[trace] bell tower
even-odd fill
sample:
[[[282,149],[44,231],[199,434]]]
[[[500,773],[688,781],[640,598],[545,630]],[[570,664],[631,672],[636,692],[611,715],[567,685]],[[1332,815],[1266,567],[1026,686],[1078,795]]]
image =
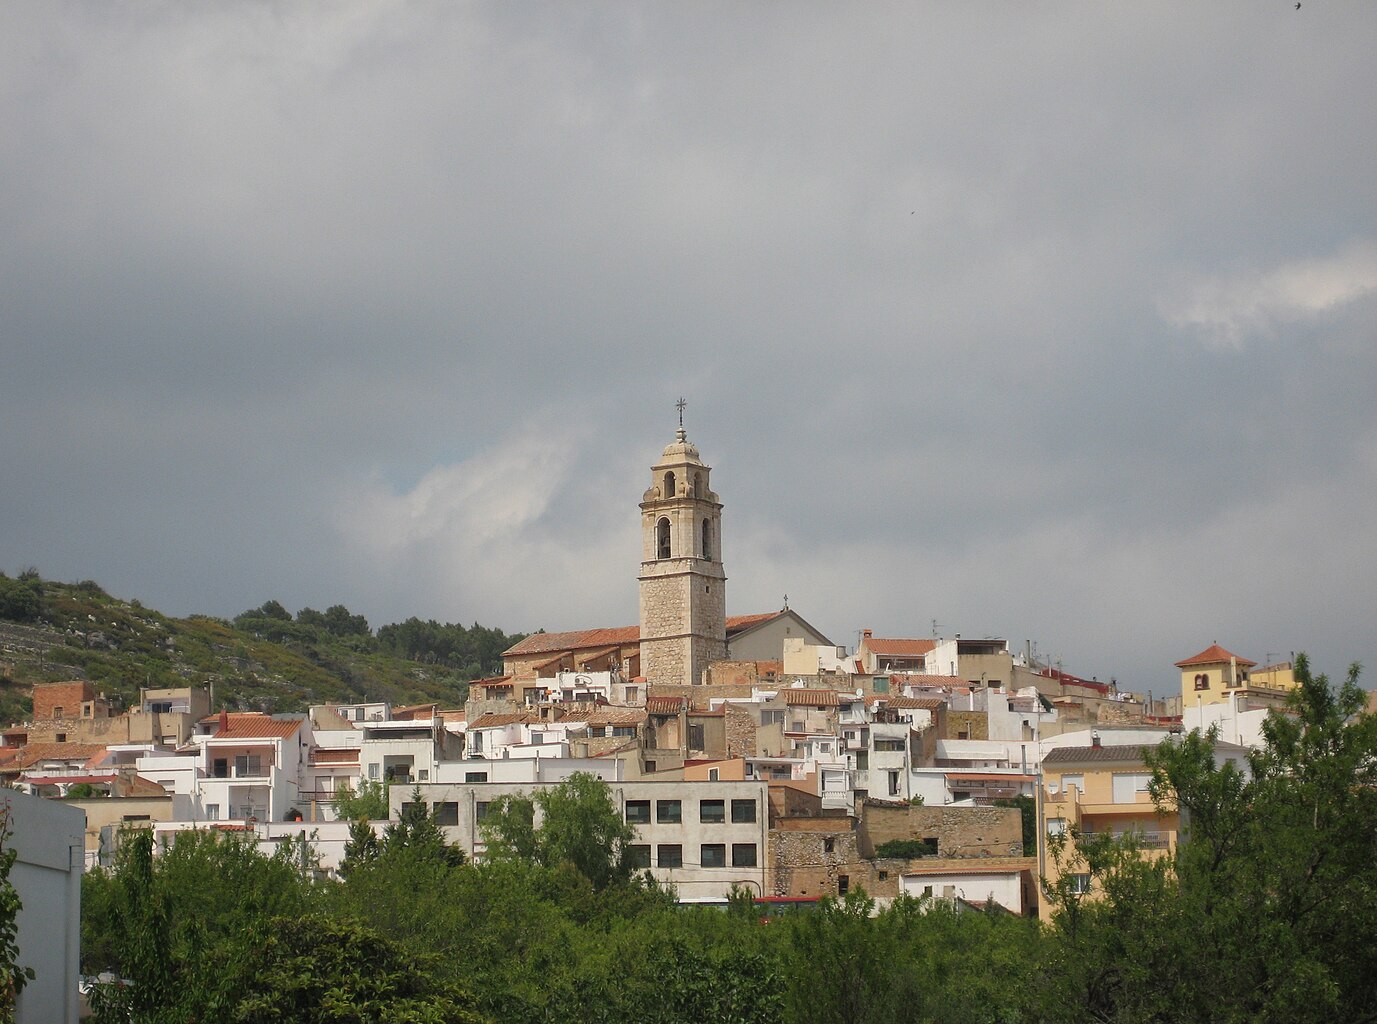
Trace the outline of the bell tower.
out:
[[[641,502],[643,547],[640,576],[640,661],[642,673],[651,684],[700,684],[709,662],[726,658],[725,575],[722,562],[721,503],[709,485],[710,467],[703,463],[696,447],[687,441],[682,422],[683,400],[679,400],[680,422],[675,441],[666,447],[652,471],[652,481]]]

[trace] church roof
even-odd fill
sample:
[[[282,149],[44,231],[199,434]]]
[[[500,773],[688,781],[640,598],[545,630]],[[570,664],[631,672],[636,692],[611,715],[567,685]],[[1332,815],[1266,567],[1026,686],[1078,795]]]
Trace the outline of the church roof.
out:
[[[640,626],[630,626],[561,632],[549,632],[532,634],[503,652],[503,657],[515,657],[555,652],[596,650],[640,644]],[[725,623],[728,636],[750,629],[783,615],[785,610],[768,613],[726,617]]]
[[[1217,644],[1213,644],[1208,648],[1193,657],[1175,663],[1176,667],[1183,668],[1215,664],[1226,664],[1236,660],[1237,664],[1247,667],[1255,666],[1255,662],[1246,658],[1234,655]]]

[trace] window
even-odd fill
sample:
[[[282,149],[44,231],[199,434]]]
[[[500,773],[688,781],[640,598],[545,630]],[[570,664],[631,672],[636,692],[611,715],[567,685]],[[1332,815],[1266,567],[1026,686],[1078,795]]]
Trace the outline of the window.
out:
[[[1072,875],[1071,886],[1071,892],[1078,894],[1085,894],[1091,892],[1091,876],[1087,873],[1079,873]]]
[[[838,875],[838,896],[845,896],[849,890],[849,875]]]
[[[674,472],[669,471],[664,474],[663,483],[663,496],[667,498],[676,496],[676,478]]]
[[[627,686],[625,689],[625,699],[628,704],[634,704],[638,699],[639,688],[636,686]]]
[[[682,822],[682,806],[680,800],[658,800],[657,805],[657,822],[661,824],[678,824]]]
[[[1066,819],[1057,817],[1059,818],[1049,818],[1047,821],[1047,833],[1050,837],[1064,834],[1066,830]]]
[[[925,885],[923,888],[923,896],[928,897],[932,897],[934,893],[934,887],[931,885]]]
[[[888,871],[882,869],[878,871],[878,878],[881,882],[888,879]]]
[[[257,777],[261,775],[261,759],[259,755],[235,755],[234,777]]]
[[[487,816],[490,802],[486,801],[478,801],[475,806],[475,822],[482,822]]]
[[[207,820],[214,821],[220,820],[220,806],[217,804],[208,804],[206,807],[206,816]]]
[[[731,804],[731,819],[733,823],[754,823],[757,819],[757,808],[754,800],[746,799],[732,799]]]
[[[761,719],[762,725],[783,724],[785,711],[781,710],[766,710],[761,712]]]
[[[1203,673],[1195,674],[1194,681],[1194,689],[1198,691],[1209,689],[1209,678],[1207,674]]]
[[[651,866],[651,849],[649,845],[641,844],[634,844],[626,846],[626,862],[628,867],[634,870],[647,869]]]
[[[660,844],[657,849],[658,855],[658,868],[677,868],[682,867],[682,846],[678,844]]]
[[[1074,775],[1064,775],[1062,778],[1063,789],[1068,789],[1072,786],[1075,786],[1079,794],[1084,795],[1085,789],[1085,783],[1083,774],[1078,774]]]
[[[657,521],[656,530],[656,558],[665,559],[671,557],[670,532],[670,522],[668,518],[662,517]]]
[[[826,854],[830,854],[834,852],[835,848],[835,840],[831,837],[823,839],[823,852]]]
[[[484,734],[481,732],[473,732],[470,745],[473,753],[481,753],[483,750],[483,738]]]
[[[717,799],[715,800],[700,800],[700,823],[725,823],[725,800]]]
[[[900,790],[900,781],[899,776],[900,774],[898,770],[890,770],[887,772],[888,778],[888,792],[890,796],[895,796],[899,794]]]
[[[625,821],[632,824],[650,824],[650,800],[633,800],[627,802],[625,806]]]
[[[712,556],[711,539],[711,524],[709,520],[704,520],[702,524],[702,558],[706,560],[711,560]]]
[[[874,747],[877,752],[903,752],[905,745],[903,739],[885,738],[877,738],[874,743]]]
[[[422,802],[414,802],[406,801],[401,804],[401,816],[405,821],[409,813],[420,815],[425,815],[426,811],[426,805]]]
[[[704,728],[702,724],[690,724],[688,727],[688,736],[689,740],[688,745],[691,750],[701,751],[705,749],[704,742]]]
[[[151,815],[145,814],[130,814],[128,815],[123,815],[121,820],[125,822],[146,821],[151,821]]]
[[[425,782],[429,780],[429,773],[428,769],[420,769],[418,772],[418,780],[421,782]]]
[[[758,857],[756,844],[732,844],[732,867],[757,867]]]
[[[465,783],[484,783],[488,781],[489,777],[487,772],[465,772]]]
[[[719,769],[715,768],[711,768],[708,773],[709,777],[709,781],[719,781],[720,777]]]
[[[1112,798],[1114,803],[1136,803],[1136,793],[1146,793],[1152,777],[1150,773],[1117,773],[1112,776]]]
[[[705,868],[726,867],[726,848],[724,844],[703,844],[700,848],[700,865]]]
[[[458,826],[458,803],[451,801],[433,803],[434,824],[441,826]]]
[[[55,720],[64,717],[65,708],[62,706],[55,706],[52,711],[52,716]]]
[[[380,777],[380,767],[378,763],[370,763],[368,766],[368,777],[370,781],[378,781]]]
[[[55,742],[63,743],[67,741],[67,734],[63,733],[57,733],[55,737]]]

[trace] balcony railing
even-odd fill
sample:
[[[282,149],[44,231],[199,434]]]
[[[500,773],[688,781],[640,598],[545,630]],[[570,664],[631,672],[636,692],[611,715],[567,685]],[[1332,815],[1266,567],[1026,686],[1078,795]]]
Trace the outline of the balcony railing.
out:
[[[1140,849],[1168,849],[1170,845],[1171,833],[1163,831],[1141,831],[1135,830],[1120,833],[1106,832],[1082,832],[1081,836],[1086,839],[1094,839],[1107,834],[1117,839],[1132,836]]]

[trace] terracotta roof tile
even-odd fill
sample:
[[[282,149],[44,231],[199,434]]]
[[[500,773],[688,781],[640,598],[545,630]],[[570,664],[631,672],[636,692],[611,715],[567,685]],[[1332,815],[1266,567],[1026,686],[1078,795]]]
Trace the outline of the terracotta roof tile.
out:
[[[225,716],[227,723],[224,727],[217,730],[210,738],[218,740],[227,739],[271,738],[276,737],[285,738],[296,734],[304,721],[300,719],[279,719],[260,713],[230,713]],[[221,720],[221,715],[215,715],[202,719],[202,723],[213,723]]]
[[[577,631],[532,634],[503,652],[504,657],[511,657],[552,652],[625,645],[639,643],[639,626],[592,629]]]
[[[81,760],[84,767],[94,767],[105,757],[107,749],[105,745],[91,744],[45,742],[28,745],[19,753],[14,762],[17,767],[25,769],[41,761],[50,760]]]
[[[781,691],[787,706],[814,707],[822,708],[831,707],[837,707],[839,703],[838,694],[833,690],[793,688]]]
[[[1234,655],[1217,644],[1214,644],[1193,657],[1175,663],[1176,667],[1183,668],[1205,665],[1227,663],[1236,660],[1239,665],[1247,667],[1256,666],[1254,661]]]
[[[1142,750],[1153,743],[1139,743],[1137,744],[1117,744],[1100,746],[1060,747],[1047,752],[1042,758],[1042,765],[1073,764],[1101,762],[1126,763],[1142,763]]]
[[[590,725],[638,725],[647,721],[647,712],[641,709],[607,707],[589,714],[587,720]]]
[[[682,696],[659,696],[648,698],[646,705],[646,712],[651,715],[663,715],[678,714],[687,707],[687,699]]]
[[[931,652],[936,647],[936,641],[929,639],[885,638],[869,637],[862,641],[868,651],[875,654],[909,657],[919,657]]]
[[[911,697],[899,694],[892,695],[878,694],[867,698],[867,702],[881,704],[894,709],[913,709],[936,710],[947,706],[947,699],[940,697]]]
[[[630,626],[532,634],[503,652],[504,658],[536,654],[629,646],[640,643],[639,625]],[[782,611],[768,613],[726,617],[725,623],[728,634],[749,629],[782,615]]]
[[[539,721],[538,716],[528,712],[502,713],[490,712],[482,715],[467,727],[469,731],[481,729],[503,727],[515,724],[533,724]]]

